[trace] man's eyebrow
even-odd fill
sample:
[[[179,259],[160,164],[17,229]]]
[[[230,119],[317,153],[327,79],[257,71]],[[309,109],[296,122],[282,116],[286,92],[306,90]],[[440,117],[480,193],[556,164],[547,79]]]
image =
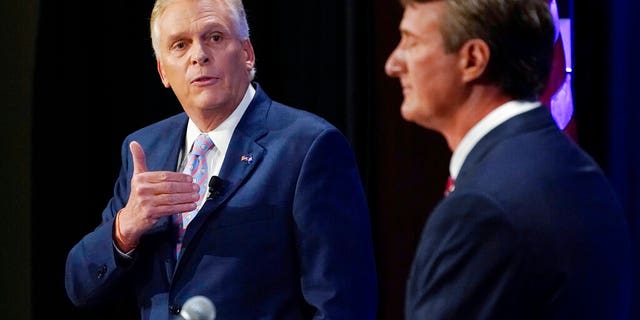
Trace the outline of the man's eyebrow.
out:
[[[202,34],[206,34],[212,32],[221,32],[227,34],[233,33],[226,27],[222,23],[216,22],[212,22],[206,24],[203,29]],[[186,37],[184,36],[190,32],[187,31],[180,31],[168,34],[167,37],[169,44],[181,38]]]
[[[170,44],[179,39],[184,37],[185,32],[174,32],[176,33],[171,33],[167,35],[166,40],[167,38],[167,43]]]

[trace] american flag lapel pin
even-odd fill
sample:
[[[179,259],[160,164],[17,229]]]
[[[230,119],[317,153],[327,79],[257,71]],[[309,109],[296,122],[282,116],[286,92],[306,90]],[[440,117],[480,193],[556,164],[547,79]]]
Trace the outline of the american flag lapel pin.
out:
[[[253,158],[251,154],[247,154],[249,155],[242,155],[240,160],[246,164],[251,164],[253,162]]]

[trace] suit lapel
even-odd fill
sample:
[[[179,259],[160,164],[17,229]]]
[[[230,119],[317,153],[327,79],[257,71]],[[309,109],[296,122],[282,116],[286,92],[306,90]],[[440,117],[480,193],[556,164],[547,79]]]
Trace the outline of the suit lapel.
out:
[[[207,200],[187,229],[183,239],[183,250],[178,262],[188,253],[189,244],[208,219],[215,219],[214,214],[221,204],[225,203],[236,191],[239,186],[244,182],[260,163],[266,150],[255,141],[267,133],[265,121],[267,112],[271,102],[268,96],[257,86],[256,94],[235,130],[232,136],[219,176],[223,181],[222,188],[217,197]]]

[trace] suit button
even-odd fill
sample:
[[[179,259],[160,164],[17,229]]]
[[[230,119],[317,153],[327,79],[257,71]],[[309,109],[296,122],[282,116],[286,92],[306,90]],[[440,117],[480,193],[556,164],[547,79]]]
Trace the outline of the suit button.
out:
[[[175,315],[179,315],[182,307],[174,305],[169,305],[169,313]]]
[[[102,279],[105,275],[107,272],[107,266],[105,265],[103,265],[99,267],[97,271],[97,275],[98,279]]]

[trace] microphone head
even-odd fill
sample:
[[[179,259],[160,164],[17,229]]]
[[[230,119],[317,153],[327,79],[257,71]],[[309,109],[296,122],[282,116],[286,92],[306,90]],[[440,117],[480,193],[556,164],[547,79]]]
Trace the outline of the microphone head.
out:
[[[214,305],[211,300],[204,296],[198,295],[190,298],[184,303],[182,309],[181,307],[180,315],[183,319],[188,320],[214,320],[216,315],[216,310]]]
[[[219,190],[222,186],[223,181],[220,177],[216,176],[212,176],[209,181],[208,186],[210,189],[215,190]]]

